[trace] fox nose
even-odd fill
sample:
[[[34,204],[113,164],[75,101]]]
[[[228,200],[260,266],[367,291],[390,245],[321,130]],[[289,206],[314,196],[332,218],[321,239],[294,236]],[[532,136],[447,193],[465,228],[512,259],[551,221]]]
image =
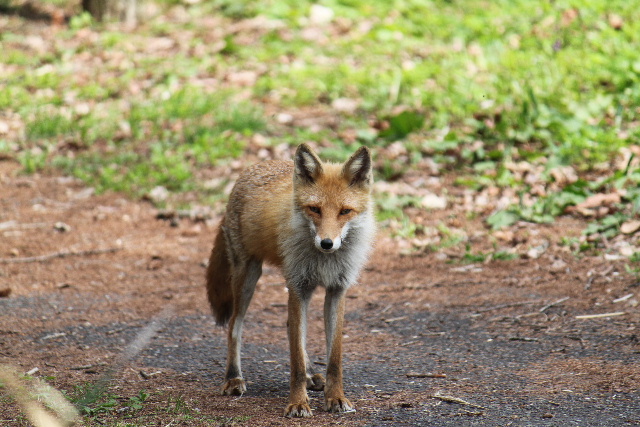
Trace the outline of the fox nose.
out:
[[[333,242],[331,239],[327,238],[321,240],[320,245],[322,249],[327,250],[331,249],[333,246]]]

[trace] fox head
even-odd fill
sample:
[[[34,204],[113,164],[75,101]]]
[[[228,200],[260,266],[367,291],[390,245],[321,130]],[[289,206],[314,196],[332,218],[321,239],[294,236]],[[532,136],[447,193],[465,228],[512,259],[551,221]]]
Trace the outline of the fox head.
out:
[[[343,164],[323,163],[307,144],[303,144],[298,147],[295,155],[294,190],[294,204],[302,216],[306,218],[314,238],[314,243],[317,249],[326,253],[336,252],[342,246],[350,228],[358,225],[358,220],[371,213],[371,193],[373,181],[371,154],[365,146],[361,147]]]

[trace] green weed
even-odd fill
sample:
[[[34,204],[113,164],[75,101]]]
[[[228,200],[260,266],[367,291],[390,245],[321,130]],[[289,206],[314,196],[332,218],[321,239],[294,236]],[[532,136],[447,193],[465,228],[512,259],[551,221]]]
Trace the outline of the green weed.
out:
[[[92,417],[101,414],[109,413],[115,411],[118,405],[117,396],[109,393],[94,384],[87,383],[85,384],[76,386],[73,392],[69,397],[70,401],[76,406],[80,414]]]
[[[394,218],[403,218],[403,208],[417,205],[419,201],[418,197],[407,195],[400,195],[388,193],[380,194],[376,199],[377,211],[377,220],[382,221]]]
[[[508,261],[514,260],[520,257],[517,253],[501,250],[497,250],[486,252],[472,252],[470,245],[466,245],[466,249],[464,254],[460,260],[463,263],[482,263],[495,260]]]

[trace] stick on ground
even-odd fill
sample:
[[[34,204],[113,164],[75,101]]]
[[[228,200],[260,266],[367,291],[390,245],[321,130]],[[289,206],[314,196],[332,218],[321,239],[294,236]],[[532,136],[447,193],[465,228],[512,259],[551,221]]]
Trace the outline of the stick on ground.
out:
[[[624,315],[627,313],[625,312],[614,312],[610,313],[593,314],[587,315],[580,315],[574,317],[577,319],[589,319],[602,318],[618,316]]]
[[[485,409],[484,407],[479,405],[468,402],[460,398],[454,397],[452,396],[442,395],[439,391],[432,395],[432,397],[449,403],[454,403],[464,405],[481,409]]]
[[[0,258],[0,264],[9,263],[19,263],[42,262],[57,258],[63,258],[71,256],[86,256],[117,252],[123,248],[106,248],[104,249],[98,249],[78,251],[63,251],[40,256],[17,258]]]

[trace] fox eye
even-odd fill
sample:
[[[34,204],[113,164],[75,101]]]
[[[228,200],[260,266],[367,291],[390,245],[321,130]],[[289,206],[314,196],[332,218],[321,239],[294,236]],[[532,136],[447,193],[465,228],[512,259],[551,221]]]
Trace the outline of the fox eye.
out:
[[[315,206],[309,206],[308,209],[313,213],[317,214],[321,214],[321,209],[319,207]]]
[[[352,212],[352,209],[351,209],[345,208],[347,209],[343,209],[340,211],[340,215],[347,215]]]

